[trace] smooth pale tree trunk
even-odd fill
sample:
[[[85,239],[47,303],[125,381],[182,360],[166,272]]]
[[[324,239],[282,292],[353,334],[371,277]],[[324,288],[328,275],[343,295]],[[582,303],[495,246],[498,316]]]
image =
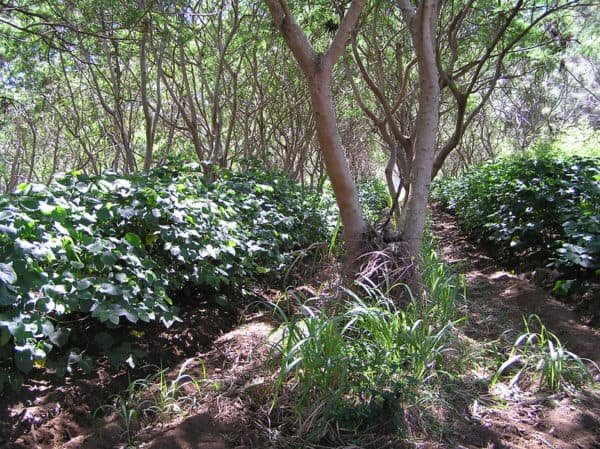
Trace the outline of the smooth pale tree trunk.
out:
[[[343,237],[347,253],[347,267],[351,270],[356,267],[357,258],[365,251],[367,226],[360,209],[356,185],[351,175],[339,132],[334,106],[331,86],[332,70],[335,63],[344,50],[350,35],[357,23],[365,0],[352,0],[348,10],[340,24],[328,50],[323,54],[318,54],[314,49],[290,12],[286,0],[265,0],[276,25],[306,78],[310,93],[318,140],[339,209],[344,231]]]
[[[338,129],[330,83],[331,73],[316,72],[309,85],[318,141],[323,155],[325,164],[336,198],[344,228],[344,239],[350,258],[356,258],[364,248],[366,225],[361,212],[355,183],[351,175]]]
[[[413,165],[410,176],[410,190],[407,202],[403,236],[406,241],[409,254],[415,259],[419,254],[426,220],[427,203],[436,148],[440,99],[439,76],[436,60],[436,28],[438,12],[438,0],[422,0],[416,10],[405,3],[402,8],[411,30],[419,71],[419,108],[415,130],[414,152]]]

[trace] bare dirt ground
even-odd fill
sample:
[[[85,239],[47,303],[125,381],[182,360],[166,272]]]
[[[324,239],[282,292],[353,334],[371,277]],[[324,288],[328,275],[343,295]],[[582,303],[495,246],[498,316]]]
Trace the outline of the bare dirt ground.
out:
[[[600,332],[580,323],[577,315],[565,305],[553,299],[550,294],[534,284],[528,275],[516,275],[502,270],[490,255],[482,252],[458,234],[453,217],[439,210],[432,210],[432,229],[440,244],[440,250],[445,261],[466,276],[469,320],[466,333],[475,340],[484,343],[498,338],[504,330],[512,328],[518,332],[523,329],[523,318],[536,313],[548,329],[555,333],[569,350],[596,363],[600,363]],[[477,448],[568,449],[587,449],[600,448],[600,391],[596,383],[596,388],[571,395],[563,394],[540,396],[506,391],[501,401],[489,394],[484,394],[469,406],[469,421],[476,422],[479,429],[488,429],[487,433],[466,434],[457,447]]]
[[[200,302],[181,311],[182,323],[178,323],[168,330],[156,327],[147,330],[140,345],[148,355],[148,363],[154,365],[152,368],[144,367],[129,371],[112,367],[107,363],[101,364],[90,374],[77,373],[62,380],[41,372],[36,373],[24,384],[19,392],[7,391],[0,398],[0,449],[107,449],[127,447],[127,429],[118,410],[103,411],[107,404],[111,404],[115,395],[121,395],[133,380],[144,377],[161,366],[176,366],[191,357],[195,357],[210,350],[217,339],[235,325],[238,319],[237,315],[220,310],[208,304]],[[149,433],[152,428],[140,430],[141,434]],[[210,447],[218,448],[219,445],[203,446],[199,448]],[[210,424],[210,430],[217,429]]]
[[[184,315],[185,321],[170,331],[148,336],[148,351],[172,367],[168,378],[172,379],[186,360],[192,359],[185,372],[197,380],[196,401],[184,416],[141,423],[128,435],[122,419],[117,413],[93,414],[104,404],[108,403],[113,395],[122,392],[133,379],[144,374],[104,367],[87,376],[77,376],[61,382],[41,374],[29,381],[18,394],[8,394],[0,398],[0,449],[110,449],[133,447],[141,449],[237,449],[306,447],[300,443],[296,445],[283,444],[291,411],[283,408],[271,408],[272,388],[276,370],[268,364],[270,353],[270,334],[277,325],[268,311],[243,312],[241,316],[197,306]],[[589,449],[600,448],[600,395],[598,387],[574,393],[542,394],[499,386],[489,391],[486,379],[472,379],[446,393],[450,409],[443,430],[434,437],[424,435],[399,446],[381,446],[392,449]],[[580,323],[576,314],[531,282],[527,276],[514,274],[501,270],[491,256],[485,254],[458,235],[452,217],[434,209],[432,226],[444,258],[457,272],[464,273],[467,284],[467,315],[466,334],[475,346],[483,347],[499,339],[506,329],[522,330],[522,317],[536,312],[550,330],[557,334],[569,349],[595,362],[600,363],[600,332]],[[358,445],[343,449],[361,449]]]

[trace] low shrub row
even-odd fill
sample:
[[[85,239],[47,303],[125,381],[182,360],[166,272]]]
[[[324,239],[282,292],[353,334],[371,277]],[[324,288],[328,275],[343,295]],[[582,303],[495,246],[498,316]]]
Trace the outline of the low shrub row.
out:
[[[325,238],[329,230],[327,212],[319,207],[316,198],[282,175],[251,168],[244,173],[222,172],[217,182],[207,183],[195,168],[162,167],[145,174],[124,177],[110,172],[95,178],[76,171],[57,178],[49,186],[22,184],[15,193],[0,198],[0,378],[0,386],[6,382],[17,383],[36,366],[50,368],[60,375],[74,367],[90,369],[93,362],[73,336],[75,331],[92,322],[110,330],[133,323],[160,322],[169,327],[177,318],[172,298],[190,290],[207,295],[240,292],[244,286],[262,279],[279,276],[297,256],[295,252]],[[131,351],[121,351],[116,359],[114,342],[101,332],[93,342],[100,352],[113,357],[108,359],[133,362]]]
[[[459,227],[463,232],[479,241],[493,246],[506,261],[513,261],[517,258],[535,263],[542,261],[558,268],[593,274],[598,272],[600,265],[600,160],[596,158],[571,157],[565,159],[546,157],[524,157],[510,160],[506,159],[481,165],[472,169],[459,178],[445,178],[435,182],[432,191],[432,199],[440,203],[456,215]]]
[[[380,220],[386,208],[391,207],[391,199],[387,187],[384,182],[377,178],[365,178],[358,182],[358,189],[359,201],[364,218],[369,222],[374,223]]]

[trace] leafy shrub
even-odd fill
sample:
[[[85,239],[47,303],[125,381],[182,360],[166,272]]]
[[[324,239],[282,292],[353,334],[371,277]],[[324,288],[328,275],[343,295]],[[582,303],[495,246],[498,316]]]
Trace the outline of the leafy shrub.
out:
[[[49,187],[28,184],[20,186],[14,194],[0,198],[0,359],[1,366],[13,366],[26,375],[36,366],[53,368],[59,375],[75,366],[90,370],[92,360],[72,343],[70,335],[90,319],[109,329],[129,323],[160,322],[169,327],[176,319],[172,298],[189,286],[209,294],[229,289],[237,290],[268,275],[275,275],[295,257],[294,252],[324,238],[327,230],[310,194],[280,174],[261,172],[253,168],[244,174],[223,171],[218,182],[209,184],[192,168],[162,167],[145,174],[124,176],[111,173],[91,178],[79,171],[57,177]],[[116,351],[132,364],[130,348],[116,347],[108,334],[100,332],[94,342],[103,352]],[[3,381],[20,378],[14,373],[3,372]]]
[[[459,179],[455,177],[447,176],[443,177],[435,178],[431,185],[430,194],[431,199],[449,211],[456,212],[456,202],[460,194],[459,185]]]
[[[557,267],[594,271],[600,267],[600,171],[598,159],[574,157],[563,159],[544,157],[525,157],[512,160],[503,160],[476,167],[459,178],[436,181],[431,196],[456,214],[460,229],[480,241],[493,245],[505,258],[526,256],[535,259],[546,259]]]
[[[358,186],[359,202],[361,206],[364,218],[370,222],[375,222],[379,220],[384,210],[389,207],[391,202],[387,188],[384,182],[375,178],[370,178],[359,181]]]

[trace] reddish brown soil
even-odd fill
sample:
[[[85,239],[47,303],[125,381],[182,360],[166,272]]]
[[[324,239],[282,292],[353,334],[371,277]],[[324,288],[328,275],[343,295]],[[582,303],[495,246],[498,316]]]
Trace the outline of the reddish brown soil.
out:
[[[432,228],[440,244],[440,250],[444,259],[466,277],[469,321],[466,333],[476,341],[484,343],[498,338],[507,329],[511,328],[518,332],[523,330],[523,318],[536,313],[548,328],[558,336],[568,349],[596,363],[600,363],[600,332],[580,323],[576,314],[565,305],[553,299],[549,293],[533,284],[529,275],[517,276],[502,270],[490,255],[484,253],[458,234],[453,217],[439,210],[432,210]],[[487,393],[478,398],[479,408],[470,406],[468,412],[471,425],[450,445],[441,445],[437,447],[540,449],[587,449],[600,448],[600,390],[597,383],[595,388],[571,395],[560,394],[549,397],[522,392],[511,397],[510,392],[500,401]]]
[[[269,355],[270,347],[268,339],[274,328],[269,313],[245,314],[244,321],[238,327],[216,339],[211,350],[201,356],[205,372],[196,372],[196,378],[206,375],[207,381],[203,404],[195,414],[180,422],[167,423],[164,429],[155,429],[138,438],[140,449],[245,449],[265,447],[265,429],[261,425],[261,419],[265,416],[273,377],[265,367]]]
[[[110,403],[113,395],[123,393],[131,379],[143,378],[149,373],[143,368],[132,370],[116,369],[101,361],[92,373],[85,375],[79,372],[74,376],[61,379],[42,373],[35,374],[24,384],[19,392],[7,391],[0,398],[0,449],[108,449],[123,447],[124,429],[121,421],[115,413],[104,414],[98,413],[99,407]],[[197,303],[180,312],[184,323],[177,323],[168,330],[158,327],[145,329],[144,338],[139,344],[147,352],[149,361],[156,366],[170,366],[203,352],[212,347],[213,341],[234,325],[237,317],[205,303]]]

